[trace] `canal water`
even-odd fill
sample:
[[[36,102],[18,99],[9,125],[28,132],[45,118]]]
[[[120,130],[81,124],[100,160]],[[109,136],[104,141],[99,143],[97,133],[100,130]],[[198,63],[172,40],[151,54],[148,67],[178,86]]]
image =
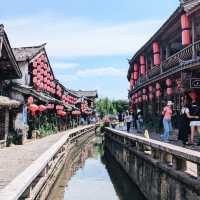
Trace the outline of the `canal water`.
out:
[[[75,157],[74,162],[67,166],[65,166],[58,180],[50,194],[48,200],[145,200],[145,199],[137,187],[132,182],[125,172],[121,168],[117,162],[107,153],[109,152],[104,152],[102,143],[101,142],[101,138],[94,138],[86,144],[82,146],[81,150]]]

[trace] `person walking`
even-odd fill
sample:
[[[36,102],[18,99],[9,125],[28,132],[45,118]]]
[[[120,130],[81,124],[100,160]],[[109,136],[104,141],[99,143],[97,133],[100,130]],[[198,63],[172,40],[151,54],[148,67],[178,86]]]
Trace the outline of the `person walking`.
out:
[[[137,109],[137,117],[136,117],[137,131],[138,133],[142,133],[143,127],[143,123],[142,110],[141,109]]]
[[[172,125],[171,120],[173,112],[172,109],[173,102],[172,101],[168,101],[166,106],[164,107],[162,112],[163,118],[163,128],[164,126],[163,140],[164,142],[168,142],[169,138],[170,132],[172,132]]]
[[[124,119],[126,123],[127,128],[127,132],[130,132],[130,129],[132,121],[132,115],[127,111],[125,115],[125,118]]]
[[[178,140],[181,140],[182,141],[184,145],[188,144],[188,138],[190,131],[190,119],[196,119],[200,118],[198,116],[194,116],[190,115],[189,108],[187,106],[186,100],[184,100],[182,104],[182,107],[180,113],[178,127],[179,131],[178,136]]]
[[[118,114],[119,128],[123,127],[123,116],[121,112]]]

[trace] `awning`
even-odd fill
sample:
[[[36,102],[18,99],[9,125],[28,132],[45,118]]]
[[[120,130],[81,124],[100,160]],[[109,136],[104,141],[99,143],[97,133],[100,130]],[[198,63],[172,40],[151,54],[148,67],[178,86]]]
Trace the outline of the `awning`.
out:
[[[16,108],[20,106],[21,103],[19,101],[13,100],[9,98],[4,96],[0,96],[0,107],[1,107]]]
[[[62,104],[62,102],[61,101],[54,98],[47,94],[41,93],[43,92],[38,92],[31,87],[24,85],[23,85],[16,84],[12,86],[12,89],[26,95],[30,95],[40,100],[41,101],[48,103],[55,103]]]

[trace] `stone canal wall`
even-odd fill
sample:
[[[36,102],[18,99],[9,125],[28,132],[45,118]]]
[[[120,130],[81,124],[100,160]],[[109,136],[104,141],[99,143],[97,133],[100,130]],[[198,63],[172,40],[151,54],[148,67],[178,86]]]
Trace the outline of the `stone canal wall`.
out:
[[[148,200],[200,200],[200,181],[199,176],[200,156],[199,152],[154,140],[148,139],[138,136],[113,129],[106,128],[105,137],[105,147],[112,155],[127,173]]]
[[[87,126],[81,127],[67,131],[61,138],[46,151],[36,160],[3,189],[0,192],[0,200],[21,200],[25,199],[34,200],[45,200],[59,175],[61,170],[66,162],[67,160],[75,158],[71,152],[75,152],[75,149],[80,147],[79,146],[95,134],[95,126],[93,125]]]

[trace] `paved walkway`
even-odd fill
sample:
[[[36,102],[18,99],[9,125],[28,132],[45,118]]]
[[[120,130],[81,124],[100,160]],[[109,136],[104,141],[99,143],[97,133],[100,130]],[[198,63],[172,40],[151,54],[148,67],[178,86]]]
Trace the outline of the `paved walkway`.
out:
[[[23,145],[18,145],[11,147],[3,149],[0,149],[0,190],[2,189],[8,184],[16,177],[22,172],[34,161],[43,153],[47,150],[61,138],[64,134],[68,134],[68,131],[66,131],[37,140],[33,141],[30,143]]]

